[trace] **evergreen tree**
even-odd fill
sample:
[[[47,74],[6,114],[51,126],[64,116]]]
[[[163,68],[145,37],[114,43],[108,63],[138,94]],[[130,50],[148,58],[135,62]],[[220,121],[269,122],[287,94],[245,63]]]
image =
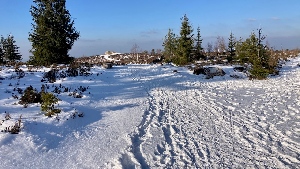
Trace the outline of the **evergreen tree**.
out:
[[[66,63],[70,62],[71,58],[68,54],[68,52],[72,47],[74,43],[79,37],[79,32],[75,31],[74,23],[69,12],[66,8],[66,0],[34,0],[35,6],[31,6],[30,12],[33,18],[32,31],[29,35],[29,39],[32,45],[31,53],[34,55],[30,57],[30,62],[34,64],[45,65],[49,65],[53,63]]]
[[[262,28],[258,29],[258,55],[259,63],[265,68],[269,69],[269,63],[270,55],[270,51],[267,45],[262,43],[264,42],[262,41],[266,38],[263,34],[262,36],[262,29],[260,29]]]
[[[176,37],[172,30],[173,29],[169,29],[167,35],[166,35],[162,46],[164,46],[164,50],[163,54],[165,59],[166,59],[167,62],[172,61],[173,57],[175,56],[177,43]]]
[[[2,38],[3,38],[1,35],[0,42],[0,63],[1,65],[3,63],[3,59],[4,55],[3,51]]]
[[[20,61],[22,59],[21,56],[23,56],[19,53],[18,49],[20,48],[16,45],[15,46],[16,40],[15,42],[14,37],[13,35],[9,35],[7,38],[1,37],[1,48],[2,48],[0,53],[2,53],[1,61],[3,62],[7,62],[12,61],[12,62],[16,61]]]
[[[245,40],[244,42],[240,43],[238,43],[237,51],[239,60],[243,63],[248,63],[252,65],[252,69],[250,71],[252,78],[261,79],[265,79],[270,72],[271,68],[272,69],[269,65],[270,53],[268,49],[262,42],[265,38],[264,36],[261,36],[261,29],[259,29],[259,34],[258,38],[255,34],[256,33],[251,33],[250,37]]]
[[[253,59],[257,57],[257,46],[258,42],[255,34],[253,33],[252,32],[249,38],[248,38],[244,41],[240,43],[238,43],[238,48],[237,54],[238,52],[238,57],[239,61],[243,64],[245,63],[249,63],[253,64]]]
[[[191,26],[188,18],[185,14],[183,18],[181,18],[182,22],[180,33],[180,37],[178,38],[178,42],[177,55],[176,59],[174,61],[175,64],[183,65],[188,63],[188,62],[192,61],[192,51],[194,47],[194,43],[193,34],[192,35],[193,30],[192,26]]]
[[[236,41],[235,49],[235,53],[237,61],[240,61],[238,62],[243,63],[240,59],[240,56],[242,52],[242,46],[243,42],[244,42],[242,38],[240,36],[239,40]]]
[[[197,30],[197,36],[195,40],[196,44],[195,45],[195,59],[198,60],[201,58],[201,59],[205,59],[205,57],[202,52],[203,48],[202,47],[202,40],[204,39],[201,39],[200,31],[200,27],[198,27]]]
[[[232,31],[229,38],[228,47],[229,55],[227,57],[228,62],[231,62],[235,56],[236,46],[236,39],[233,34]]]

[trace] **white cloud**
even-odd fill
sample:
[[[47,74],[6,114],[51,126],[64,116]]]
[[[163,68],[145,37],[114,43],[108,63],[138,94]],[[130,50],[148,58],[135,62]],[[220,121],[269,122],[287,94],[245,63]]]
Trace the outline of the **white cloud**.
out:
[[[271,17],[272,20],[280,20],[280,18],[278,17]]]
[[[140,33],[142,37],[148,37],[152,36],[157,35],[160,33],[158,30],[152,29],[153,30],[143,31]]]
[[[248,18],[247,20],[253,22],[258,20],[254,18]]]

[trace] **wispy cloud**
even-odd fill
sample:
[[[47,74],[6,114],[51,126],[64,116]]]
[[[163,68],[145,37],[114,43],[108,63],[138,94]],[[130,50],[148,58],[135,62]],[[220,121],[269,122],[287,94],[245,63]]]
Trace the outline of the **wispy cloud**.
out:
[[[280,18],[278,17],[271,17],[271,20],[280,20]]]
[[[142,37],[148,37],[156,35],[160,34],[158,33],[160,32],[154,29],[146,31],[143,31],[140,33]]]
[[[247,20],[251,22],[257,21],[257,19],[253,18],[248,18]]]

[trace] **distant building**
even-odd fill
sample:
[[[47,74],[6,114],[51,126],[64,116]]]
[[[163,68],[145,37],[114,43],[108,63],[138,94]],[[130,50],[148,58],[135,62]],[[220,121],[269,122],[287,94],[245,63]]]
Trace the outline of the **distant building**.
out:
[[[105,55],[110,55],[116,52],[113,51],[107,51],[106,50]]]

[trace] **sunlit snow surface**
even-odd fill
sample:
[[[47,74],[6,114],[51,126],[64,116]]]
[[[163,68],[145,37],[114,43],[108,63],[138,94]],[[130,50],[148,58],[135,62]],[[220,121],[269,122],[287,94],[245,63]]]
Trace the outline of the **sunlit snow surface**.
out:
[[[41,111],[39,104],[32,104],[25,108],[21,105],[17,104],[18,100],[12,98],[12,93],[19,95],[13,88],[18,87],[24,89],[30,85],[40,91],[43,73],[49,69],[40,69],[36,72],[28,72],[25,66],[21,67],[26,73],[25,78],[8,80],[15,73],[13,68],[2,67],[0,76],[6,80],[1,80],[0,87],[0,130],[15,123],[22,114],[22,131],[16,135],[0,132],[0,168],[8,169],[13,168],[60,168],[180,168],[297,168],[300,164],[300,69],[297,65],[300,61],[300,57],[285,63],[279,75],[261,81],[244,78],[236,79],[229,77],[235,73],[231,66],[221,67],[226,72],[226,76],[206,80],[204,75],[194,75],[187,68],[168,65],[136,65],[116,66],[111,69],[104,69],[100,67],[93,67],[91,76],[68,77],[50,85],[49,91],[60,85],[74,89],[84,86],[89,88],[83,94],[83,98],[74,98],[65,93],[57,94],[61,100],[57,106],[63,111],[58,115],[59,119],[45,117]],[[75,111],[84,113],[84,117],[71,117]],[[10,113],[12,119],[2,122],[5,118],[5,111]]]

